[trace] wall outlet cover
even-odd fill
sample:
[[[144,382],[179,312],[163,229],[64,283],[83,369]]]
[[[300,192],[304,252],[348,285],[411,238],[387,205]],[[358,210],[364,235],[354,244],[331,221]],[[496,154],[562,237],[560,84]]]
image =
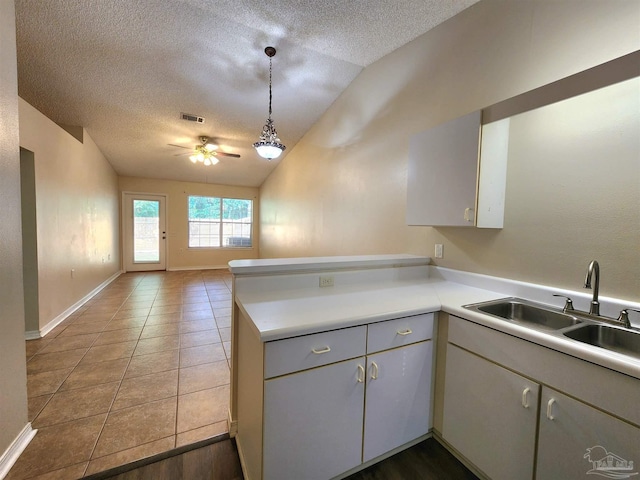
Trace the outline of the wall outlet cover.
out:
[[[319,276],[319,287],[329,287],[334,286],[334,277],[330,275]]]

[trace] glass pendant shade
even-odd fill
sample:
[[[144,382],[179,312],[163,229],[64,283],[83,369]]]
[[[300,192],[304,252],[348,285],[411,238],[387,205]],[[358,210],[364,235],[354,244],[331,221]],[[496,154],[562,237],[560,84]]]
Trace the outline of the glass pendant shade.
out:
[[[280,156],[283,150],[282,145],[278,144],[272,144],[264,142],[255,142],[254,146],[261,157],[269,160],[277,158]]]

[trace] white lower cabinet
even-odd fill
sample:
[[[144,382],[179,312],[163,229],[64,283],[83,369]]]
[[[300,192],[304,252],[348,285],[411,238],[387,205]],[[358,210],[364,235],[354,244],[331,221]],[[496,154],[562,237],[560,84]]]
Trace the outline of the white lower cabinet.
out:
[[[589,475],[608,478],[627,478],[626,474],[635,476],[640,469],[640,429],[628,423],[547,387],[543,387],[541,400],[537,468],[537,479],[560,479],[583,478]]]
[[[431,423],[431,392],[432,342],[426,341],[358,359],[338,363],[265,381],[264,400],[264,479],[297,479],[314,480],[329,479],[371,460],[428,433]]]
[[[314,480],[328,479],[361,464],[362,434],[365,384],[364,357],[264,381],[264,479],[303,479]]]
[[[431,426],[431,414],[432,342],[427,341],[376,354],[367,357],[367,373],[366,404],[364,422],[364,439],[363,462],[367,462],[412,440],[426,434]]]
[[[523,377],[449,343],[447,349],[444,397],[443,438],[461,454],[493,480],[531,479],[533,475],[539,385]]]
[[[448,325],[448,340],[446,356],[442,437],[457,452],[491,480],[533,479],[550,480],[589,478],[635,478],[640,471],[640,434],[638,408],[634,403],[640,399],[640,382],[636,379],[452,316]]]
[[[237,443],[245,476],[249,480],[330,480],[426,435],[432,426],[433,314],[425,314],[332,331],[280,340],[262,344],[241,317],[239,325],[240,346],[255,353],[255,363],[245,357],[239,359],[239,406]]]

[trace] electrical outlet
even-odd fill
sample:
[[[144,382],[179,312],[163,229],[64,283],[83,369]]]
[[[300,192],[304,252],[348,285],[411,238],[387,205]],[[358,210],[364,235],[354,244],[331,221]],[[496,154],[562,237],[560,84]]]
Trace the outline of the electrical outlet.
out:
[[[443,258],[443,244],[435,244],[435,258]]]
[[[329,287],[334,286],[334,277],[332,276],[320,276],[319,279],[319,287]]]

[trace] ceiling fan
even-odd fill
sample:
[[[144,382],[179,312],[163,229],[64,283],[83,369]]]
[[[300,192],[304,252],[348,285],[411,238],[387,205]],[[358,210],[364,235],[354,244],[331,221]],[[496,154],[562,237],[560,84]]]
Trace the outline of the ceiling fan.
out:
[[[192,152],[176,154],[174,156],[190,155],[189,158],[192,163],[196,163],[200,162],[208,166],[217,164],[219,161],[218,156],[223,156],[236,158],[240,158],[240,155],[226,152],[218,151],[218,145],[210,142],[208,136],[200,136],[199,138],[201,143],[192,148],[173,144],[168,144],[171,146],[192,150]]]

